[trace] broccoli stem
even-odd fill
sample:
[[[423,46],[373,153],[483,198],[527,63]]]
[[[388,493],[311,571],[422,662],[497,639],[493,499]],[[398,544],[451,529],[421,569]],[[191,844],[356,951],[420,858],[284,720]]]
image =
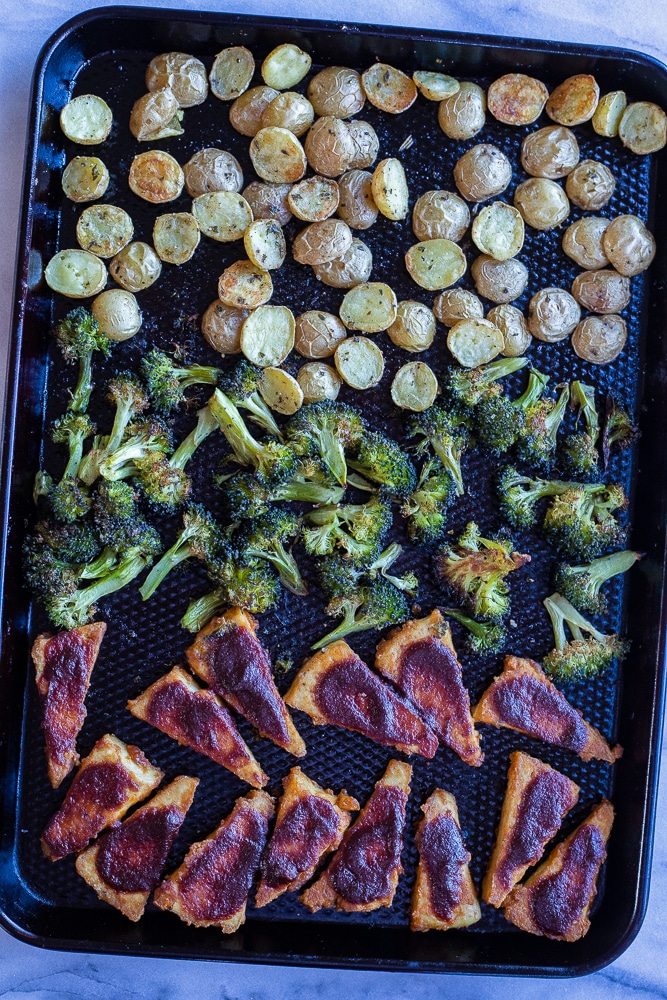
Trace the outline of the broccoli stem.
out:
[[[246,557],[265,559],[275,566],[282,584],[291,592],[298,596],[304,596],[309,592],[301,576],[297,563],[291,553],[287,552],[280,541],[274,539],[273,550],[248,546],[243,553]]]
[[[333,630],[313,644],[310,649],[317,650],[337,639],[342,638],[359,631],[366,631],[373,626],[366,622],[365,618],[356,619],[356,613],[360,605],[357,605],[347,602],[344,607],[344,616],[342,622]]]
[[[389,545],[368,568],[367,574],[373,578],[379,573],[399,590],[414,594],[420,585],[418,579],[414,573],[409,573],[402,577],[398,577],[387,572],[400,556],[404,547],[395,541]]]
[[[143,601],[149,599],[167,576],[176,566],[188,559],[191,555],[189,541],[197,534],[198,526],[193,525],[191,529],[185,528],[181,533],[172,547],[166,551],[160,559],[152,568],[139,590]]]
[[[571,567],[570,572],[586,574],[590,579],[592,589],[594,594],[598,593],[602,584],[615,576],[627,572],[642,556],[633,550],[623,550],[596,559],[586,566],[576,567]]]
[[[174,468],[183,470],[199,445],[219,426],[216,418],[208,405],[197,411],[197,424],[194,428],[181,443],[169,460],[169,464]]]
[[[111,573],[92,584],[75,592],[62,601],[47,602],[47,610],[57,625],[69,629],[85,624],[90,618],[96,603],[101,599],[122,589],[134,580],[146,567],[150,561],[150,556],[139,554],[128,554]]]
[[[216,589],[190,603],[180,622],[181,627],[193,633],[200,631],[214,617],[225,609],[227,604],[224,598],[224,592],[220,589]]]
[[[478,622],[458,609],[448,607],[446,608],[440,608],[441,612],[444,616],[451,617],[462,625],[478,639],[485,639],[491,624]]]
[[[296,501],[327,505],[340,503],[344,495],[344,488],[340,486],[334,486],[303,480],[296,478],[278,486],[273,492],[271,500],[279,500]]]
[[[107,546],[97,558],[84,566],[80,576],[81,579],[98,579],[107,575],[113,568],[117,561],[117,552],[112,548]]]
[[[281,431],[270,410],[256,392],[251,394],[238,403],[237,405],[248,411],[250,418],[264,430],[277,437],[281,438]]]
[[[568,642],[565,630],[565,622],[569,627],[576,641],[582,639],[582,630],[600,642],[604,642],[606,636],[598,630],[589,622],[564,598],[560,594],[556,593],[544,599],[543,603],[548,613],[552,623],[556,648],[560,653],[564,649]]]
[[[243,465],[256,466],[260,447],[258,443],[249,432],[236,406],[220,389],[216,389],[208,402],[208,406],[217,423],[233,451],[238,462]]]
[[[571,404],[578,409],[579,415],[583,415],[587,433],[593,447],[597,441],[600,429],[599,419],[595,402],[595,388],[576,380],[571,383]]]
[[[92,351],[81,355],[79,359],[79,377],[68,409],[77,412],[84,413],[88,407],[93,388],[92,373]]]

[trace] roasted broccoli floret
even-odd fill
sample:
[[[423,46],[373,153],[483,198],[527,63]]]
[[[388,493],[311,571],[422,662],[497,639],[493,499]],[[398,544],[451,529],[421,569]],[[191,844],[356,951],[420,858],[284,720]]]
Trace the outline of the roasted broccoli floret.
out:
[[[373,496],[365,504],[346,504],[321,506],[307,513],[304,518],[307,524],[302,531],[302,537],[305,548],[312,555],[321,556],[333,553],[336,548],[342,548],[351,560],[365,564],[376,556],[383,540],[392,523],[391,505],[386,497],[381,493]]]
[[[513,552],[511,543],[507,540],[499,541],[483,538],[475,522],[470,522],[454,546],[443,546],[438,553],[436,563],[437,571],[453,594],[478,618],[491,621],[499,621],[506,617],[510,609],[509,589],[505,579],[510,573],[530,561],[530,556]]]
[[[305,459],[299,462],[295,475],[290,479],[274,487],[269,487],[261,483],[253,473],[240,473],[232,476],[218,475],[214,477],[214,482],[224,493],[230,518],[232,521],[260,516],[267,511],[271,503],[282,501],[297,501],[318,504],[337,504],[343,499],[344,489],[328,477],[324,469],[317,460]]]
[[[559,593],[555,593],[543,601],[551,620],[554,634],[555,647],[543,660],[544,670],[561,682],[585,680],[604,671],[614,659],[623,659],[629,650],[629,642],[615,634],[605,635],[598,630],[589,622]],[[568,642],[565,625],[570,629],[572,637]]]
[[[142,372],[154,407],[159,413],[168,414],[184,402],[184,389],[194,385],[216,385],[222,373],[220,369],[211,366],[193,365],[179,366],[173,359],[163,352],[154,348],[141,361]]]
[[[101,467],[115,458],[115,454],[125,439],[128,426],[148,408],[149,400],[144,387],[136,376],[129,372],[124,372],[112,379],[108,386],[107,399],[116,406],[112,429],[108,437],[96,438],[92,447],[79,464],[78,475],[87,485],[91,485],[99,476]]]
[[[406,621],[410,615],[410,609],[404,594],[383,577],[380,577],[367,586],[363,586],[344,596],[336,597],[327,605],[326,612],[333,617],[343,617],[343,621],[332,631],[315,643],[311,648],[316,650],[335,640],[359,631],[376,630]]]
[[[271,411],[261,398],[259,391],[262,375],[262,370],[244,359],[238,363],[233,371],[228,375],[221,376],[218,381],[220,387],[226,395],[238,408],[247,410],[249,418],[265,431],[280,438],[280,430]]]
[[[617,447],[622,450],[632,445],[637,439],[640,433],[628,412],[623,408],[612,394],[608,394],[606,400],[605,418],[602,439],[602,450],[604,466],[606,470],[612,448]]]
[[[347,470],[346,451],[356,451],[361,444],[366,431],[364,422],[358,412],[345,404],[326,400],[305,405],[289,420],[285,428],[286,438],[299,457],[318,456],[339,484],[345,487],[347,480]]]
[[[628,502],[620,485],[590,484],[578,484],[554,498],[547,508],[543,523],[543,533],[548,540],[565,558],[591,560],[623,542],[625,532],[614,516],[613,511],[623,509]]]
[[[325,556],[318,560],[317,567],[318,578],[322,588],[329,597],[342,597],[381,576],[398,588],[413,597],[420,583],[414,573],[407,573],[400,577],[390,574],[388,571],[402,553],[402,545],[392,542],[373,562],[365,564],[353,561],[339,553]]]
[[[73,593],[77,588],[80,576],[80,567],[61,557],[51,548],[39,534],[35,533],[27,536],[24,540],[22,548],[22,566],[24,578],[32,592],[43,600],[51,595],[67,595]]]
[[[526,390],[514,401],[501,394],[490,395],[480,401],[474,412],[475,432],[477,440],[485,447],[495,454],[505,453],[526,432],[527,416],[539,401],[549,378],[538,371],[531,369]]]
[[[269,485],[274,486],[295,476],[297,465],[297,456],[291,448],[272,438],[261,444],[250,434],[237,407],[220,389],[216,389],[208,404],[210,409],[232,450],[236,461],[240,464],[254,467],[261,481]]]
[[[469,434],[467,429],[456,416],[449,413],[438,405],[433,405],[424,411],[413,416],[408,423],[407,431],[408,437],[422,437],[417,449],[418,453],[427,450],[429,445],[446,470],[451,475],[455,488],[456,495],[463,495],[464,489],[461,468],[461,457],[469,442]]]
[[[253,613],[260,613],[276,605],[281,591],[279,579],[270,562],[256,558],[249,558],[246,553],[227,543],[212,559],[207,560],[206,566],[209,577],[216,585],[216,592],[221,595],[220,600],[228,606],[240,606]]]
[[[106,356],[110,353],[112,342],[100,329],[97,321],[90,312],[83,307],[78,307],[72,311],[53,328],[52,333],[58,342],[66,362],[70,363],[79,362],[79,378],[68,409],[80,412],[86,412],[92,391],[92,358],[95,351],[100,351]]]
[[[539,478],[533,478],[520,474],[513,466],[506,466],[499,475],[497,485],[500,511],[503,518],[516,528],[523,529],[529,528],[537,522],[536,506],[540,500],[546,497],[556,496],[578,485],[577,483],[557,480],[547,480]]]
[[[53,520],[45,519],[35,524],[34,533],[43,543],[51,548],[58,558],[71,563],[88,563],[93,561],[100,553],[102,547],[94,527],[86,520],[80,520],[75,523],[67,524],[59,523]]]
[[[300,520],[293,512],[272,506],[266,514],[255,519],[241,529],[235,543],[243,558],[263,559],[271,563],[277,571],[283,586],[298,596],[304,596],[307,592],[307,588],[302,578],[296,561],[285,545],[299,534]]]
[[[183,514],[183,527],[175,542],[152,568],[139,591],[144,601],[150,597],[174,568],[189,558],[195,558],[205,561],[212,559],[220,548],[223,540],[221,528],[210,513],[201,505],[192,505],[187,507]]]
[[[568,475],[589,480],[597,478],[599,456],[596,446],[600,430],[599,420],[595,402],[595,387],[574,380],[571,384],[570,400],[572,408],[577,410],[577,421],[583,417],[584,429],[567,437],[562,446],[562,459],[564,469]]]
[[[388,571],[401,555],[403,548],[399,543],[391,543],[368,567],[364,574],[371,579],[376,579],[379,574],[400,590],[404,591],[411,596],[415,596],[419,586],[419,581],[415,573],[409,572],[400,577],[389,573]]]
[[[435,541],[442,535],[446,522],[446,513],[455,495],[454,479],[437,458],[429,458],[423,465],[415,491],[402,503],[401,512],[408,522],[408,534],[411,540],[420,543],[427,543]]]
[[[83,451],[84,440],[95,433],[95,427],[86,414],[73,411],[69,411],[53,423],[52,438],[55,443],[64,444],[68,447],[69,455],[65,470],[59,482],[55,483],[51,481],[47,492],[48,500],[54,515],[59,520],[65,522],[74,522],[83,517],[89,508],[91,502],[85,487],[76,477]]]
[[[511,358],[502,358],[486,365],[471,369],[452,367],[447,370],[443,391],[446,399],[464,411],[470,411],[484,399],[492,395],[502,392],[502,387],[497,384],[499,379],[503,378],[524,367],[528,362],[526,358],[515,357]]]
[[[524,408],[525,420],[517,441],[517,455],[528,464],[543,467],[550,466],[556,453],[558,430],[564,418],[570,395],[569,385],[564,385],[557,400],[541,395],[535,403]]]
[[[557,590],[580,611],[595,614],[604,614],[608,607],[607,597],[600,590],[603,583],[617,575],[624,573],[642,558],[642,553],[627,550],[618,552],[593,560],[590,564],[579,566],[557,565],[554,576],[554,584]]]
[[[458,609],[452,608],[441,608],[442,614],[454,619],[468,630],[467,643],[470,652],[476,655],[487,655],[498,654],[504,649],[507,639],[507,630],[501,623],[486,622],[479,622],[466,615]]]
[[[129,484],[121,481],[112,482],[100,481],[93,504],[93,521],[97,534],[107,553],[110,552],[115,556],[135,547],[152,549],[154,530],[140,513],[137,503],[137,494]]]
[[[108,480],[118,480],[138,475],[139,464],[147,455],[158,454],[161,458],[172,450],[172,438],[170,430],[159,417],[147,417],[129,425],[120,446],[101,460],[98,467],[99,475]]]
[[[354,459],[348,459],[348,466],[361,473],[366,479],[385,487],[389,492],[398,496],[407,496],[414,490],[416,483],[416,471],[410,459],[395,441],[380,433],[366,432],[362,438]]]

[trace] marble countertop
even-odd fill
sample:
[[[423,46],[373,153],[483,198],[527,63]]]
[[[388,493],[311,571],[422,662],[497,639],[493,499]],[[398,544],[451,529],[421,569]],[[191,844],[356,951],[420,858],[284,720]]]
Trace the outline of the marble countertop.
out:
[[[19,942],[0,929],[0,996],[9,1000],[70,1000],[125,1000],[128,996],[149,1000],[186,1000],[195,984],[200,997],[230,1000],[266,1000],[290,996],[291,1000],[315,996],[323,1000],[344,995],[375,1000],[401,1000],[418,994],[425,1000],[455,993],[460,1000],[491,996],[498,1000],[511,996],[518,986],[510,977],[443,976],[311,970],[68,954],[40,950]],[[667,63],[667,3],[663,0],[541,0],[484,0],[476,5],[467,0],[366,0],[362,8],[353,0],[338,0],[334,10],[328,0],[218,0],[160,0],[159,7],[195,10],[221,7],[238,12],[358,20],[361,11],[366,22],[414,25],[466,32],[531,37],[635,48]],[[0,0],[0,194],[4,223],[0,229],[0,372],[4,371],[11,320],[16,240],[31,74],[42,43],[63,22],[76,13],[97,5],[89,0]],[[662,965],[667,947],[667,840],[661,836],[667,822],[667,784],[664,780],[659,798],[650,901],[645,921],[634,943],[611,967],[584,979],[561,981],[555,987],[559,997],[593,1000],[628,1000],[632,997],[667,997],[667,965]],[[546,1000],[555,990],[547,979],[531,979],[518,984],[523,1000]]]

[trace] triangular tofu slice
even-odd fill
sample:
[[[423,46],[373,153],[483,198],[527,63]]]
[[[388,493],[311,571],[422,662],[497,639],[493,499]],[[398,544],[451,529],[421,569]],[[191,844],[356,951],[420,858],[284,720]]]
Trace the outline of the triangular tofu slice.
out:
[[[339,848],[323,875],[299,897],[312,912],[331,907],[350,912],[368,912],[378,908],[391,906],[402,870],[401,859],[407,802],[409,794],[412,769],[410,765],[392,759],[355,822],[346,832]]]
[[[520,751],[510,753],[508,781],[495,842],[482,888],[482,899],[498,908],[516,884],[521,881],[527,870],[539,861],[547,844],[557,833],[565,816],[579,800],[579,786],[549,765]]]
[[[471,857],[466,848],[460,826],[456,801],[452,793],[437,788],[420,808],[424,815],[418,825],[416,839],[419,855],[416,882],[413,890],[410,929],[414,931],[445,930],[468,926],[480,920],[481,912],[475,888],[468,868]]]
[[[586,721],[580,711],[573,707],[547,677],[537,662],[529,659],[507,656],[504,663],[504,669],[482,696],[473,713],[473,720],[498,727],[506,727],[543,741],[575,752],[584,760],[599,759],[611,765],[623,754],[622,746],[611,748],[600,732]]]
[[[394,683],[415,706],[442,743],[454,751],[468,764],[480,766],[484,757],[479,744],[479,736],[475,730],[471,714],[469,693],[463,683],[461,666],[456,655],[449,626],[436,608],[428,617],[410,621],[392,631],[376,647],[375,668]]]
[[[344,640],[336,640],[305,661],[285,697],[287,704],[308,714],[316,725],[335,725],[361,733],[380,744],[393,747],[406,754],[419,754],[429,759],[434,756],[438,746],[438,740],[428,727],[393,689],[367,666]]]
[[[245,743],[227,709],[212,691],[202,688],[181,666],[175,666],[170,672],[154,682],[137,698],[126,703],[128,710],[136,717],[155,727],[180,743],[210,758],[255,788],[262,788],[269,779]]]
[[[261,876],[255,899],[255,907],[263,907],[286,891],[296,891],[309,881],[323,858],[337,848],[351,820],[351,811],[359,810],[359,803],[343,791],[337,795],[329,790],[325,790],[304,774],[299,767],[294,767],[283,780],[283,794],[280,800],[275,827],[261,863]]]
[[[107,627],[103,621],[52,634],[40,634],[32,646],[32,658],[35,666],[37,687],[40,698],[49,780],[54,788],[59,786],[63,780],[79,762],[80,758],[76,750],[76,740],[86,718],[85,700],[91,677]]]
[[[186,651],[187,662],[194,673],[265,737],[297,757],[305,756],[306,748],[276,687],[269,655],[257,637],[255,619],[241,608],[231,608],[224,615],[215,618],[197,634],[195,641]]]
[[[244,797],[237,799],[232,811],[209,837],[192,845],[180,867],[159,885],[154,895],[154,902],[160,908],[173,912],[185,922],[200,927],[217,926],[225,933],[233,933],[245,920],[247,901],[266,841],[269,823],[274,813],[274,801],[265,791],[251,791]]]
[[[153,766],[138,747],[125,744],[114,735],[108,734],[100,739],[80,765],[61,806],[48,823],[41,838],[43,852],[52,862],[82,850],[102,831],[118,822],[131,807],[148,796],[160,784],[164,773]]]
[[[589,911],[597,891],[597,880],[600,869],[606,857],[606,846],[614,820],[614,807],[604,798],[591,812],[585,821],[554,849],[546,860],[526,881],[511,892],[504,904],[504,916],[523,931],[557,940],[572,942],[584,937],[590,926]]]
[[[129,818],[103,835],[76,858],[76,871],[94,890],[100,899],[119,909],[126,917],[135,922],[141,918],[150,895],[161,879],[169,854],[191,804],[199,781],[195,778],[182,776],[177,778],[134,812]]]

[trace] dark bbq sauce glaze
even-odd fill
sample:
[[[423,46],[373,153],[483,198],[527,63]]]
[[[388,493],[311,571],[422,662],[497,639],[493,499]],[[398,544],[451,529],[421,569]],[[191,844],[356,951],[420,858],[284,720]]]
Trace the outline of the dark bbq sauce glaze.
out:
[[[380,785],[375,789],[366,807],[366,811],[348,832],[328,870],[329,881],[338,895],[350,904],[367,904],[387,896],[392,888],[391,876],[399,867],[407,797],[404,792],[396,787]]]
[[[273,889],[283,888],[299,877],[303,873],[315,867],[321,856],[334,842],[339,826],[339,817],[333,805],[321,796],[310,795],[295,802],[277,825],[268,847],[267,853],[262,864],[262,876],[267,886]]]
[[[45,841],[54,855],[61,857],[84,848],[107,824],[109,816],[114,814],[127,800],[129,795],[138,791],[138,785],[122,764],[106,762],[88,764],[76,777],[60,809],[48,823],[43,835]]]
[[[435,916],[444,921],[450,921],[461,900],[463,891],[463,868],[470,861],[470,856],[466,849],[459,827],[451,816],[442,814],[422,824],[419,829],[416,839],[421,861],[424,866],[429,887],[430,905]]]
[[[83,706],[95,654],[95,644],[73,630],[58,633],[46,643],[44,650],[44,666],[43,679],[48,683],[48,692],[42,697],[43,713],[43,724],[49,756],[59,763],[64,763],[69,752],[74,749],[76,737],[86,717],[86,711]]]
[[[210,684],[214,691],[224,697],[229,696],[235,699],[239,712],[264,735],[283,746],[289,746],[290,739],[285,720],[285,708],[275,686],[270,659],[265,649],[249,629],[230,624],[205,639],[205,656],[211,673]]]
[[[172,681],[157,689],[152,695],[146,708],[146,720],[157,728],[182,741],[197,751],[226,766],[236,766],[248,761],[247,754],[231,717],[226,709],[213,701],[203,693],[191,691],[177,681]]]
[[[179,880],[179,887],[186,909],[197,921],[215,921],[228,919],[238,912],[248,897],[268,831],[268,819],[253,809],[243,807],[214,840],[208,842]]]
[[[512,878],[516,870],[539,861],[544,845],[558,832],[562,817],[574,803],[575,797],[566,777],[554,771],[543,771],[534,776],[526,786],[518,806],[516,821],[496,872],[496,879],[508,892],[512,885]]]
[[[558,872],[541,880],[530,889],[530,908],[533,919],[540,930],[546,934],[563,936],[577,919],[590,899],[599,868],[605,857],[606,851],[604,839],[598,828],[591,825],[584,825],[576,832],[566,851],[562,869]]]
[[[358,658],[354,657],[334,663],[319,680],[313,693],[315,702],[329,722],[357,731],[385,745],[405,744],[418,746],[425,756],[432,757],[437,749],[437,739],[417,716],[404,706],[387,685],[383,682]]]
[[[148,892],[156,888],[184,816],[184,812],[175,806],[152,808],[148,807],[108,833],[100,841],[95,863],[98,875],[111,888],[119,892]]]
[[[580,714],[571,706],[557,689],[545,686],[533,677],[520,676],[498,680],[491,695],[493,706],[501,721],[547,742],[578,752],[585,747],[588,737],[586,725]]]
[[[432,636],[415,642],[402,650],[398,683],[400,688],[421,710],[429,723],[444,740],[448,739],[451,726],[469,718],[470,710],[468,693],[462,682],[460,667],[456,658],[447,645]]]

